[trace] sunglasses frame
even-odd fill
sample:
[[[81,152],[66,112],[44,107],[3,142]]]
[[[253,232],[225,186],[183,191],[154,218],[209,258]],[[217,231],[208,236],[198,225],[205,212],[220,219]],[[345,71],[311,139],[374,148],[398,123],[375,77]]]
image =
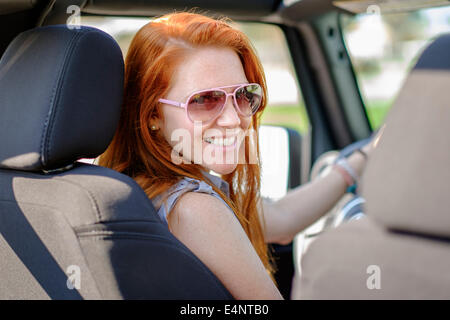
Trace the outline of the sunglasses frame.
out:
[[[250,116],[243,114],[240,108],[237,103],[236,98],[236,92],[240,89],[247,86],[252,85],[258,85],[261,89],[261,99],[262,97],[262,87],[257,83],[243,83],[245,84],[240,84],[225,86],[206,89],[196,91],[190,94],[184,103],[179,102],[162,98],[158,100],[161,103],[167,104],[173,106],[185,109],[186,115],[193,124],[195,122],[190,118],[187,107],[190,100],[194,95],[199,94],[204,92],[215,91],[219,91],[225,93],[225,101],[218,114],[207,121],[203,121],[202,123],[206,124],[210,123],[219,117],[223,112],[228,100],[228,97],[231,96],[233,97],[233,104],[235,108],[241,116],[246,117],[250,117],[255,114],[260,107],[261,103],[258,107]],[[222,89],[232,88],[237,87],[231,94]]]

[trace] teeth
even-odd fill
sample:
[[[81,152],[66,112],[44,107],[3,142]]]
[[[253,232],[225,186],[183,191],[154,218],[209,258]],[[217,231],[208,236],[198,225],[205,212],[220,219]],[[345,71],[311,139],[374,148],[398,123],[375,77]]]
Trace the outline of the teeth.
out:
[[[234,144],[236,140],[236,137],[228,138],[222,139],[224,138],[218,138],[212,137],[210,138],[205,138],[204,140],[205,142],[219,146],[229,146]]]

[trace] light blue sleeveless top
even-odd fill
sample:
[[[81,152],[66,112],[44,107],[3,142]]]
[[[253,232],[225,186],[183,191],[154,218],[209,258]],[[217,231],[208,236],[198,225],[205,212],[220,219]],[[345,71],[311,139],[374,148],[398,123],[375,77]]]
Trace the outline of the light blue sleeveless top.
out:
[[[218,193],[214,191],[212,187],[204,181],[185,177],[173,186],[165,193],[152,199],[153,204],[157,210],[157,213],[164,224],[168,225],[167,216],[171,211],[181,196],[188,192],[197,192],[209,194],[219,199],[228,206]],[[219,177],[210,174],[206,172],[202,173],[219,189],[228,197],[230,196],[228,183]],[[162,196],[167,200],[161,203]]]

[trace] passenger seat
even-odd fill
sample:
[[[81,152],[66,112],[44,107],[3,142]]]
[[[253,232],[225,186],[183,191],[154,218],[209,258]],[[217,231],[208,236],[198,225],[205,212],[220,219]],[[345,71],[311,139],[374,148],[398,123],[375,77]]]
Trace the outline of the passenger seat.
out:
[[[450,35],[443,35],[433,42],[423,53],[407,79],[386,121],[386,126],[378,146],[372,153],[363,176],[363,196],[366,200],[366,210],[367,218],[347,223],[336,229],[326,232],[311,245],[302,260],[302,275],[297,295],[302,299],[450,299],[450,104]]]

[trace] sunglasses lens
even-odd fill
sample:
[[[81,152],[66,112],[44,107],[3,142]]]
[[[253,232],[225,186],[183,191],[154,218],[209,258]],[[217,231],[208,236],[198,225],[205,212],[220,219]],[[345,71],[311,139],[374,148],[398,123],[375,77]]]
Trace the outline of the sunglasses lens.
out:
[[[251,84],[241,88],[236,91],[236,101],[239,108],[242,114],[246,116],[251,116],[257,111],[261,104],[262,96],[262,88],[257,84]]]
[[[216,116],[221,110],[224,105],[226,100],[226,96],[224,92],[212,90],[213,91],[206,91],[195,94],[189,99],[188,106],[188,114],[192,121],[200,121],[205,122],[210,120]]]

